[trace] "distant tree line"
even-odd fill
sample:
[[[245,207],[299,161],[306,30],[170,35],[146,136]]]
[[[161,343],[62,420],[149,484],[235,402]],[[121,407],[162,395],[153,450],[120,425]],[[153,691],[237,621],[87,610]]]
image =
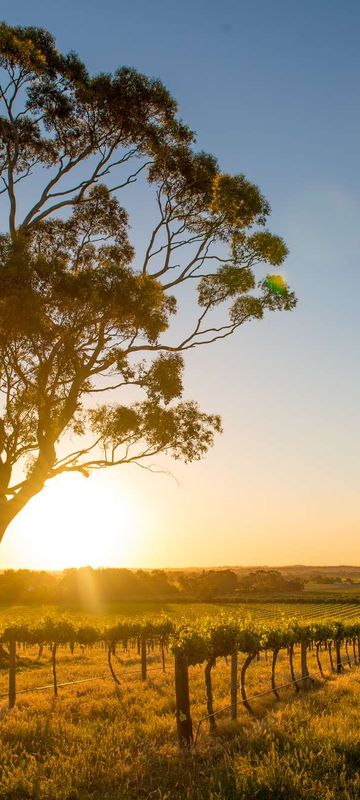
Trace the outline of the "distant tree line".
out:
[[[356,584],[358,581],[348,576],[334,575],[326,575],[320,573],[315,575],[311,576],[311,582],[318,584]]]
[[[260,569],[238,578],[238,588],[250,591],[265,592],[295,592],[304,590],[304,581],[299,578],[288,579],[276,570],[270,570]]]
[[[79,569],[71,568],[59,573],[25,570],[7,570],[0,574],[0,604],[52,603],[113,602],[132,600],[208,600],[234,597],[253,592],[282,592],[301,591],[305,585],[299,579],[289,580],[274,570],[257,570],[241,577],[230,569],[208,570],[197,572],[154,570],[135,570],[112,568],[98,568],[85,567]]]

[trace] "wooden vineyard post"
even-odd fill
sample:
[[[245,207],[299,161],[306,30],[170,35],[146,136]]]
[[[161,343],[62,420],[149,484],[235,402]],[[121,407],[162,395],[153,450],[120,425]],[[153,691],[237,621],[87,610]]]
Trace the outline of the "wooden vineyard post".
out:
[[[307,644],[305,641],[301,641],[300,645],[301,647],[301,669],[302,681],[304,688],[308,688],[308,681],[309,675],[307,663]]]
[[[16,641],[12,639],[9,643],[9,710],[15,706],[16,698]]]
[[[213,701],[212,688],[212,684],[211,671],[216,662],[216,658],[212,657],[208,660],[205,669],[205,680],[207,700],[207,708],[209,719],[209,728],[211,733],[214,733],[216,730],[216,722],[214,714]]]
[[[188,747],[192,744],[193,738],[192,722],[190,714],[189,679],[188,678],[188,666],[186,658],[182,652],[175,655],[175,681],[176,703],[176,714],[178,742],[180,747]]]
[[[141,638],[141,680],[145,682],[147,675],[147,660],[146,643],[146,639],[143,635]]]
[[[236,650],[231,656],[231,719],[236,721],[237,717],[237,709],[238,687],[238,655]]]

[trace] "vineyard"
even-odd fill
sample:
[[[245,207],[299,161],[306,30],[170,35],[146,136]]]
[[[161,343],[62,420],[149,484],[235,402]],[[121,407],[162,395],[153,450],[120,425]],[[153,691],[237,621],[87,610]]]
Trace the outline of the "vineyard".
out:
[[[291,691],[297,693],[325,679],[328,674],[338,674],[360,663],[360,619],[356,605],[339,603],[296,604],[253,605],[249,615],[249,608],[223,610],[215,616],[203,615],[197,617],[127,619],[101,628],[91,624],[63,618],[47,618],[3,625],[0,635],[2,667],[0,691],[3,702],[13,709],[19,697],[50,688],[55,697],[73,687],[78,691],[81,684],[103,683],[110,679],[117,695],[130,691],[134,682],[141,682],[144,688],[150,683],[160,695],[167,692],[167,702],[175,715],[178,744],[182,747],[195,744],[206,723],[211,733],[216,733],[219,717],[228,716],[234,721],[243,713],[256,714],[259,703],[271,696],[276,701]],[[144,704],[149,702],[144,691]],[[197,703],[192,702],[193,692]]]

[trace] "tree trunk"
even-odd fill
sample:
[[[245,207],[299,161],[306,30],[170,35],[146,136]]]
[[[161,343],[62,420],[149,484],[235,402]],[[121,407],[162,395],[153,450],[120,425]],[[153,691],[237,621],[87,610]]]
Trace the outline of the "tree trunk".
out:
[[[25,507],[31,499],[41,492],[50,473],[55,464],[56,460],[55,440],[57,436],[53,440],[53,434],[48,431],[42,438],[39,448],[37,457],[29,476],[24,482],[21,489],[9,500],[6,494],[11,478],[11,472],[8,472],[1,484],[0,499],[0,544],[9,525]],[[77,396],[72,403],[73,408],[68,419],[64,424],[64,428],[72,417],[76,410],[77,404]]]
[[[47,477],[56,460],[54,447],[52,446],[45,459],[44,453],[39,455],[32,474],[25,482],[22,489],[20,489],[19,493],[8,500],[2,487],[0,495],[0,544],[10,524],[33,497],[40,493],[44,486]]]
[[[4,501],[0,501],[0,544],[2,540],[11,521],[12,520],[8,517],[7,508],[7,500],[5,506]]]
[[[329,643],[328,648],[329,652],[329,656],[331,671],[334,672],[335,672],[333,659],[332,650],[332,643],[330,640]]]

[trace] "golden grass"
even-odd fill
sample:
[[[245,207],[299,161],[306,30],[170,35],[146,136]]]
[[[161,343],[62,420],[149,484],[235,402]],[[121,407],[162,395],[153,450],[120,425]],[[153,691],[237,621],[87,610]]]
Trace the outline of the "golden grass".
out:
[[[163,675],[158,652],[150,653],[148,680],[141,684],[138,653],[118,653],[114,662],[122,685],[117,692],[108,672],[105,650],[95,648],[82,652],[59,649],[58,682],[102,675],[97,681],[60,688],[57,701],[50,690],[19,694],[16,708],[8,712],[5,699],[0,703],[0,800],[226,800],[286,800],[360,800],[360,729],[358,725],[358,712],[360,697],[360,668],[354,668],[338,678],[330,677],[325,684],[318,679],[314,688],[295,695],[293,687],[280,690],[280,702],[271,695],[253,701],[255,718],[240,708],[238,723],[232,723],[227,715],[218,719],[218,734],[211,737],[205,721],[195,751],[179,753],[176,741],[172,656],[167,655],[167,672]],[[23,659],[18,676],[18,689],[51,683],[50,653],[45,650],[39,665],[30,663],[37,653],[32,651],[19,652]],[[190,684],[194,725],[206,712],[203,667],[191,668]],[[229,702],[230,665],[221,659],[213,672],[214,705],[217,710]],[[248,694],[269,688],[271,663],[263,658],[253,664],[248,671]],[[277,675],[279,684],[289,681],[287,654],[281,654]],[[314,676],[319,677],[314,653],[309,653],[309,669]],[[0,694],[7,689],[7,673],[0,673]],[[323,665],[328,669],[328,657],[323,653]],[[299,654],[294,660],[299,675]]]

